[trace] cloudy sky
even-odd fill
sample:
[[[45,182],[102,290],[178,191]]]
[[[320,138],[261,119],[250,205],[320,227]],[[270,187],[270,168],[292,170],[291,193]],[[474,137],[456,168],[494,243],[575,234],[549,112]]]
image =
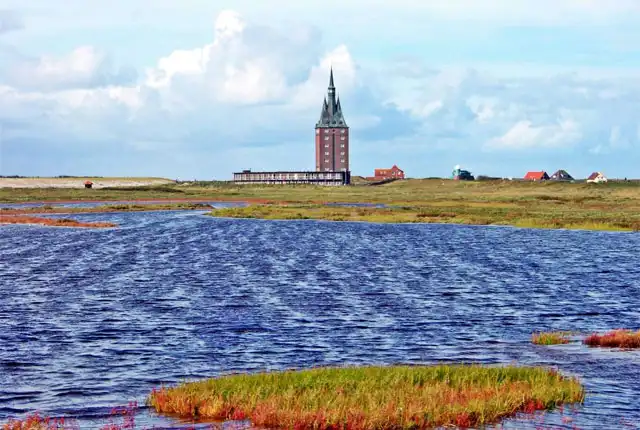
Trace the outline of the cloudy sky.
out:
[[[109,0],[0,0],[0,175],[49,175],[160,176],[173,178],[229,179],[234,170],[314,169],[314,131],[332,66],[352,140],[351,157],[353,174],[371,175],[373,168],[399,164],[411,177],[446,176],[457,163],[479,174],[519,177],[529,170],[553,171],[562,168],[581,178],[598,169],[614,177],[640,177],[640,0],[306,0]]]

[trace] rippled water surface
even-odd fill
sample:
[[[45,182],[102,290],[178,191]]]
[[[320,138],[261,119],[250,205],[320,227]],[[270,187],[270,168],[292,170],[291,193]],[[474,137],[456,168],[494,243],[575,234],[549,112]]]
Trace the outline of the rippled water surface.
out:
[[[556,365],[563,373],[580,375],[588,389],[586,404],[571,414],[573,421],[566,425],[560,412],[546,415],[541,422],[510,420],[505,428],[553,428],[634,429],[640,421],[640,353],[585,348],[578,343],[549,347],[530,345],[533,330],[574,330],[587,333],[621,327],[640,328],[640,234],[555,231],[444,225],[386,225],[305,221],[216,220],[197,211],[75,215],[76,219],[114,221],[122,227],[105,230],[61,229],[15,225],[0,227],[0,421],[36,409],[51,414],[77,416],[82,428],[90,428],[115,405],[143,399],[153,386],[228,372],[336,364],[466,362]],[[172,425],[170,421],[143,410],[137,421],[144,425]]]

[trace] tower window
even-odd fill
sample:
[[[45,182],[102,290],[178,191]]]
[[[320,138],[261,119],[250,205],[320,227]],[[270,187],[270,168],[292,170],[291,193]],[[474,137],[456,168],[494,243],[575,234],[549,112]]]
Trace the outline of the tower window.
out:
[[[345,154],[344,150],[342,153],[341,151],[341,155],[344,156]]]
[[[325,152],[325,155],[328,156],[329,154],[329,152]]]
[[[345,136],[341,136],[341,140],[344,141],[345,140]]]
[[[329,144],[325,144],[325,148],[328,148],[329,146]]]
[[[341,132],[341,134],[345,134],[345,129],[342,129]]]
[[[340,147],[343,148],[345,147],[345,144],[341,144]]]
[[[344,163],[345,161],[345,159],[341,159],[341,163]]]
[[[324,139],[327,140],[329,140],[329,136],[327,134]]]

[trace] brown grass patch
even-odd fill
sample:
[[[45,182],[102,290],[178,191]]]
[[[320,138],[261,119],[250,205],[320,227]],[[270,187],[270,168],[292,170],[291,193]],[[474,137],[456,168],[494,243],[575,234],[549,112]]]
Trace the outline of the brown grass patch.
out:
[[[621,329],[617,329],[601,335],[599,334],[593,334],[584,339],[584,344],[593,347],[599,347],[618,348],[631,349],[640,348],[640,330],[636,331]]]
[[[106,222],[84,222],[66,218],[50,218],[19,215],[0,215],[0,224],[22,224],[41,225],[55,227],[70,227],[93,228],[108,228],[117,227],[117,224]]]

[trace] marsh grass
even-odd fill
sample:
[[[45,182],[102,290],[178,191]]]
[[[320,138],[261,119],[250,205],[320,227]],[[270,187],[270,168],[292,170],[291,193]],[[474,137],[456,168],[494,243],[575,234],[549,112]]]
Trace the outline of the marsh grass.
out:
[[[514,181],[456,181],[436,179],[398,181],[374,187],[366,186],[328,187],[305,185],[240,185],[222,182],[198,182],[190,184],[169,184],[121,189],[0,189],[0,202],[80,200],[169,200],[175,196],[185,199],[202,199],[222,201],[245,201],[257,204],[285,204],[297,206],[320,206],[326,203],[381,203],[409,208],[405,210],[375,209],[359,214],[344,208],[330,208],[334,211],[317,215],[318,210],[303,207],[291,213],[287,211],[277,212],[278,206],[262,216],[258,212],[252,216],[279,219],[319,219],[380,222],[439,222],[486,225],[508,225],[537,228],[564,228],[597,230],[640,231],[640,182],[610,182],[606,184],[566,183],[551,182],[537,183]]]
[[[630,215],[630,219],[619,215],[585,213],[579,216],[574,214],[568,215],[547,212],[517,211],[510,208],[460,204],[456,206],[448,205],[420,206],[402,205],[382,208],[368,207],[338,207],[319,204],[295,204],[257,205],[217,209],[208,214],[217,217],[240,218],[275,219],[289,220],[296,219],[310,219],[334,221],[356,221],[382,223],[436,223],[482,225],[507,225],[530,228],[555,228],[624,231],[640,231],[640,215]]]
[[[5,224],[18,224],[41,225],[53,227],[68,227],[91,228],[110,228],[117,227],[117,224],[108,222],[84,222],[66,218],[49,218],[32,216],[18,215],[0,215],[0,225]]]
[[[0,216],[11,215],[46,214],[63,214],[86,213],[132,212],[143,211],[182,210],[210,210],[211,206],[205,203],[189,202],[170,202],[172,203],[144,204],[127,203],[123,204],[107,204],[94,207],[65,207],[48,205],[24,208],[0,208]]]
[[[568,336],[572,333],[566,332],[539,332],[533,334],[531,340],[533,344],[540,345],[550,345],[567,344],[571,341]]]
[[[640,348],[640,330],[636,331],[621,329],[616,330],[603,334],[592,334],[584,339],[583,343],[591,347],[603,347],[614,348],[633,349]]]
[[[519,412],[532,413],[537,410],[550,410],[562,404],[581,403],[584,399],[584,389],[576,379],[564,377],[550,369],[515,367],[486,367],[474,365],[440,366],[349,367],[343,368],[319,368],[311,370],[232,375],[196,382],[184,383],[175,387],[152,390],[147,403],[158,412],[191,419],[236,420],[248,420],[256,427],[310,429],[420,429],[444,426],[471,427],[494,423]]]

